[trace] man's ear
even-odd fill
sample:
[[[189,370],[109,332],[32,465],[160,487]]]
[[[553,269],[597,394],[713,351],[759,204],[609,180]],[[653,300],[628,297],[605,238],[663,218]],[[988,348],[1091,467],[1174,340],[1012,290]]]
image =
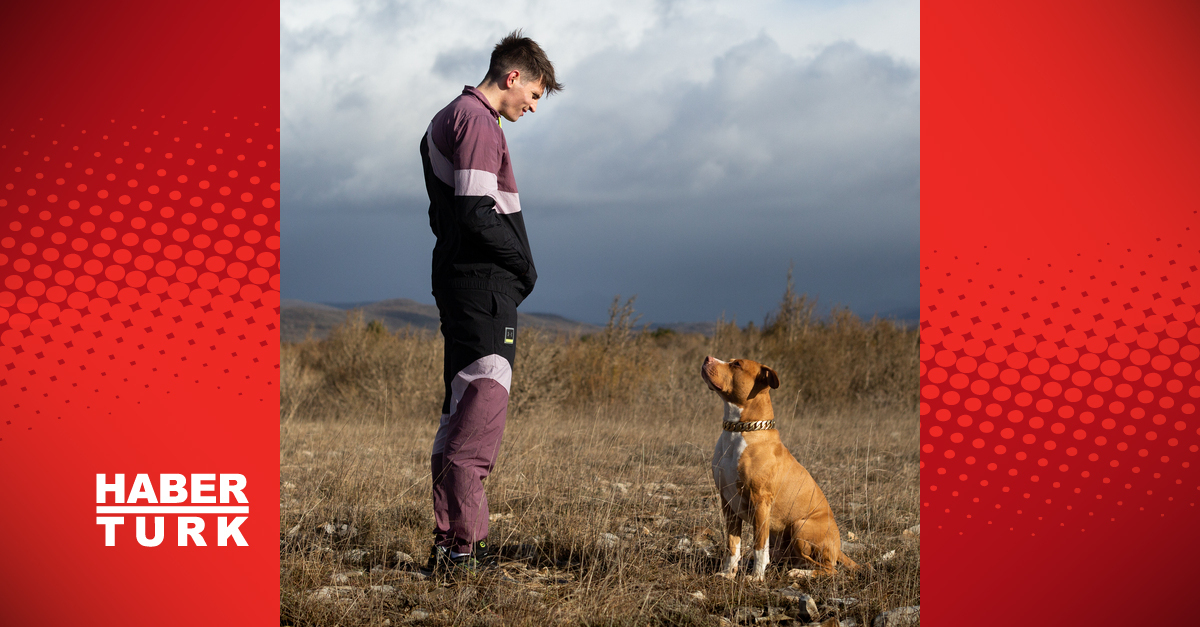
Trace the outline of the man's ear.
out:
[[[779,386],[779,379],[777,373],[768,367],[762,366],[758,375],[757,380],[772,389],[777,389]]]
[[[521,77],[520,75],[520,71],[514,69],[509,72],[506,77],[506,88],[512,88],[516,84],[520,82]]]

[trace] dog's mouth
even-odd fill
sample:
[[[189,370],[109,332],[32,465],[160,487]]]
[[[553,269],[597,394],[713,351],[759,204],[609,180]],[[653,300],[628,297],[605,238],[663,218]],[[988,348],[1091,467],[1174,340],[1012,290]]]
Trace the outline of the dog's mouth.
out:
[[[716,386],[711,379],[706,365],[702,365],[701,370],[702,378],[708,386],[712,390],[719,393],[722,392],[721,388]]]

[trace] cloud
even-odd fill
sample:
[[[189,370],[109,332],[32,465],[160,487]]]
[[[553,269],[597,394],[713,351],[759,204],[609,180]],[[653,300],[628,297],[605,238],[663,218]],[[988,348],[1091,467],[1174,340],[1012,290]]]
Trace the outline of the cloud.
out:
[[[461,48],[440,53],[435,60],[432,70],[435,75],[452,82],[477,83],[481,75],[480,68],[488,69],[491,51],[485,47],[478,48]]]
[[[765,206],[790,203],[816,207],[834,198],[858,194],[901,177],[915,183],[919,165],[919,72],[849,43],[832,44],[810,60],[796,59],[782,52],[773,40],[762,34],[711,60],[712,76],[701,82],[669,77],[631,91],[595,78],[608,66],[639,67],[651,53],[643,49],[607,55],[577,69],[579,97],[560,103],[547,102],[545,128],[535,136],[521,135],[510,141],[524,171],[520,180],[534,180],[534,188],[557,192],[548,199],[558,203],[577,201],[678,203],[748,201]]]
[[[685,1],[581,6],[555,5],[535,14],[517,3],[362,2],[332,5],[285,2],[281,19],[284,252],[304,255],[314,232],[335,233],[349,245],[357,233],[378,243],[380,224],[427,230],[425,192],[417,146],[430,118],[467,84],[476,84],[485,72],[491,44],[515,26],[522,26],[548,51],[567,89],[505,129],[542,279],[528,306],[575,315],[602,297],[639,290],[658,319],[705,319],[714,311],[710,296],[690,296],[678,286],[700,291],[712,273],[696,250],[754,251],[771,279],[729,291],[728,302],[758,316],[777,301],[789,258],[826,269],[797,276],[801,284],[859,308],[888,309],[916,303],[920,154],[919,15],[919,4],[876,2],[779,4],[745,11],[730,3]],[[333,281],[327,269],[306,275],[301,263],[284,270],[287,295],[326,301],[427,294],[428,250],[419,250],[423,236],[405,232],[406,250],[350,246],[343,255],[368,268],[386,259],[422,269],[400,284],[359,272],[360,280]],[[888,22],[918,30],[899,34],[885,27]],[[869,260],[911,270],[863,266]]]

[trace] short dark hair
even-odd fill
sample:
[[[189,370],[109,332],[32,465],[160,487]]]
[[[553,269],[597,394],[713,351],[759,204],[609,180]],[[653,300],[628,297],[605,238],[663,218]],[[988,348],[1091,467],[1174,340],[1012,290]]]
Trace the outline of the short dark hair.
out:
[[[541,80],[546,96],[562,90],[564,86],[555,79],[554,67],[540,46],[530,38],[522,36],[522,29],[517,29],[508,34],[495,46],[490,58],[489,68],[486,79],[498,84],[503,82],[508,73],[515,69],[520,71],[528,79]]]

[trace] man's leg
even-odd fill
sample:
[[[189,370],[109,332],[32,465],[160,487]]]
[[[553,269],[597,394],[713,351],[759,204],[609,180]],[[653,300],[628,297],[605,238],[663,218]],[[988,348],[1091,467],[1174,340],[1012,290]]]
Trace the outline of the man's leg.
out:
[[[449,321],[442,299],[438,299],[441,328],[444,340],[444,398],[439,424],[432,447],[430,467],[431,467],[433,514],[434,519],[433,544],[426,567],[431,571],[439,568],[439,562],[449,559],[449,549],[452,539],[449,523],[449,501],[444,483],[445,475],[444,449],[449,429],[449,409],[452,397],[451,382],[455,373],[451,360],[451,333],[447,330],[454,326]]]
[[[444,449],[449,430],[449,407],[451,403],[451,382],[455,373],[450,360],[450,337],[445,337],[444,379],[445,393],[439,427],[433,443],[431,459],[431,465],[433,512],[435,525],[434,532],[434,545],[448,547],[451,541],[449,522],[449,506],[444,482],[445,474]]]
[[[466,384],[450,427],[445,448],[445,477],[443,484],[449,497],[449,517],[451,534],[454,538],[451,550],[459,554],[472,552],[473,544],[487,536],[489,514],[483,481],[491,472],[499,449],[506,419],[508,395],[508,382],[511,378],[511,370],[507,361],[493,355],[482,359],[463,371],[466,375],[485,373]]]
[[[482,482],[491,472],[498,452],[505,422],[515,349],[516,307],[507,297],[488,291],[463,291],[438,296],[439,309],[443,312],[443,333],[446,338],[446,362],[447,398],[431,461],[434,479],[435,541],[459,553],[469,553],[476,542],[486,537],[488,530],[488,508]]]

